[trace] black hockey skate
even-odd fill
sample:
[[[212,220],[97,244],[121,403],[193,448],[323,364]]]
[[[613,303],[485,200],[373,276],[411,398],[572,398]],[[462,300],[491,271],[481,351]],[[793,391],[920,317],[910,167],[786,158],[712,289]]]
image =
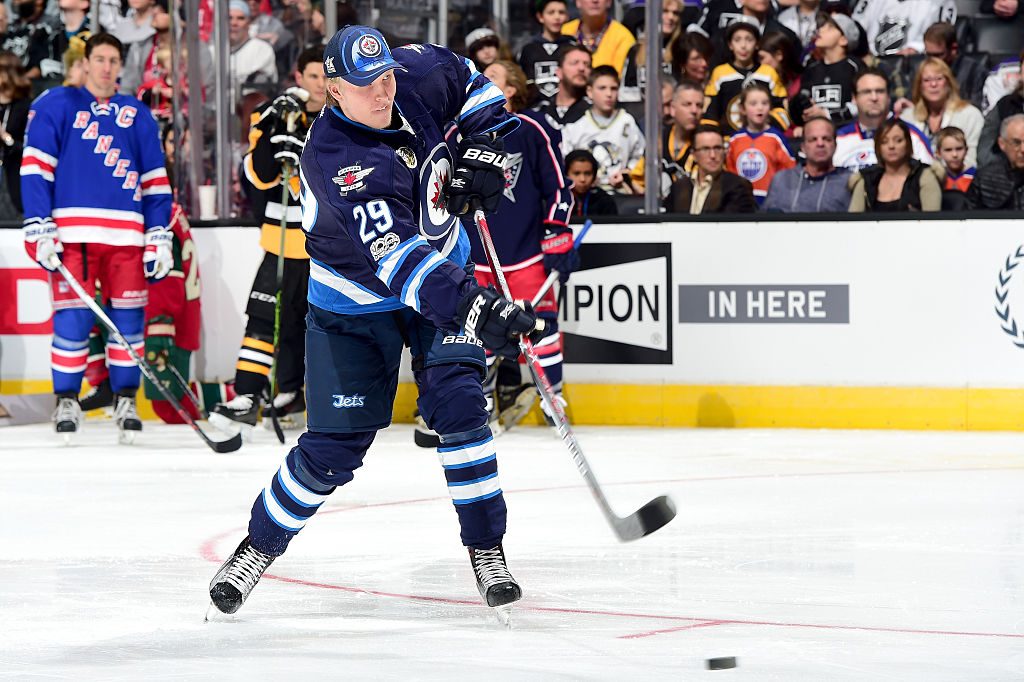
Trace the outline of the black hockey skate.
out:
[[[521,422],[527,415],[531,409],[537,396],[537,390],[531,383],[511,386],[497,385],[497,403],[500,422],[504,430],[510,429]]]
[[[109,407],[113,406],[114,400],[114,396],[108,376],[99,384],[90,388],[86,395],[80,399],[80,405],[83,412]]]
[[[135,391],[117,393],[113,414],[114,421],[119,431],[119,441],[123,444],[130,444],[134,441],[135,437],[142,429],[142,423],[137,413]]]
[[[482,549],[468,548],[471,562],[474,572],[479,593],[489,607],[500,607],[509,605],[522,597],[521,589],[508,570],[501,543],[490,549]]]
[[[414,414],[415,425],[414,430],[414,441],[417,446],[423,448],[435,448],[440,447],[441,443],[439,435],[427,426],[426,422],[417,410]]]
[[[306,425],[306,404],[303,390],[278,393],[272,402],[276,411],[279,423],[284,430],[303,429]],[[273,430],[269,405],[262,408],[263,427],[268,430]]]
[[[79,430],[82,420],[82,411],[77,396],[72,393],[65,393],[56,395],[56,407],[52,417],[55,427],[55,431],[63,436],[65,443],[70,443],[72,435]]]
[[[209,414],[209,421],[214,427],[231,436],[241,433],[244,439],[251,441],[253,428],[255,427],[260,410],[260,401],[257,395],[251,394],[240,394],[231,400],[223,403],[218,403]]]
[[[242,606],[266,570],[277,557],[264,554],[251,546],[247,535],[233,553],[220,568],[211,581],[209,591],[212,605],[218,611],[225,614],[234,614]]]

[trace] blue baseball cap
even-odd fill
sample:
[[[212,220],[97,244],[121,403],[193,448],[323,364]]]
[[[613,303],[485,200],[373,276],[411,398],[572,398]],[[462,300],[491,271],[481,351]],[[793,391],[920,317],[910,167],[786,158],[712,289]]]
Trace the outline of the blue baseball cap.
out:
[[[386,71],[394,69],[406,70],[392,56],[390,49],[381,33],[375,29],[367,26],[351,25],[339,30],[330,40],[324,50],[324,71],[327,78],[340,77],[353,85],[365,86],[370,84]]]

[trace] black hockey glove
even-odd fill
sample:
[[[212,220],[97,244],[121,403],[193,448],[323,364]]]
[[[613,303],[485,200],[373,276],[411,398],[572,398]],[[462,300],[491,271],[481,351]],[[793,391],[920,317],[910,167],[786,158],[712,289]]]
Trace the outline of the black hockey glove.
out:
[[[543,329],[543,321],[539,320],[528,302],[522,304],[525,308],[502,297],[491,287],[486,288],[477,286],[470,289],[460,301],[457,308],[457,319],[465,330],[466,335],[472,339],[478,339],[489,349],[497,355],[514,358],[519,354],[518,336]]]
[[[504,145],[501,139],[492,139],[486,135],[478,135],[463,139],[460,143],[452,179],[447,187],[447,210],[453,215],[463,215],[474,212],[481,207],[488,214],[496,210],[505,187],[505,165],[507,156],[504,151]]]
[[[566,226],[549,223],[545,223],[544,236],[541,242],[544,267],[548,272],[559,271],[559,280],[563,283],[567,282],[570,274],[579,268],[579,258],[578,251],[574,248],[573,231]]]
[[[298,168],[300,157],[304,147],[304,140],[295,133],[282,132],[273,135],[270,139],[274,152],[274,159],[283,164],[290,164],[293,169]]]

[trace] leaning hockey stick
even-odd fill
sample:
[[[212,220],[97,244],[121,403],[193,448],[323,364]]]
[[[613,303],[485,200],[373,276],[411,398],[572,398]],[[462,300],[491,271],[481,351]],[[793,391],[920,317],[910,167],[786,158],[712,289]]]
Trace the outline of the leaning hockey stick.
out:
[[[270,375],[268,408],[271,422],[276,436],[282,445],[286,442],[274,402],[276,392],[280,334],[281,303],[283,292],[284,260],[284,254],[286,242],[287,214],[290,196],[290,184],[292,173],[291,164],[284,162],[282,172],[282,214],[280,228],[281,232],[276,274],[275,309],[272,366]]]
[[[76,294],[89,308],[114,337],[125,349],[146,378],[155,386],[181,417],[200,437],[210,448],[219,453],[233,452],[241,448],[242,440],[240,433],[225,441],[215,441],[209,438],[196,423],[175,397],[159,379],[150,365],[139,355],[93,298],[88,295],[82,286],[55,255],[52,263]]]
[[[675,505],[670,497],[664,495],[648,502],[631,515],[624,517],[617,516],[611,507],[578,442],[559,401],[554,399],[552,389],[529,338],[524,335],[519,339],[519,347],[529,366],[542,400],[556,421],[558,433],[569,450],[578,469],[602,512],[618,538],[624,542],[635,540],[650,534],[670,522],[676,515]],[[511,301],[511,294],[496,252],[483,211],[477,210],[473,216],[485,253],[497,280],[501,294]]]

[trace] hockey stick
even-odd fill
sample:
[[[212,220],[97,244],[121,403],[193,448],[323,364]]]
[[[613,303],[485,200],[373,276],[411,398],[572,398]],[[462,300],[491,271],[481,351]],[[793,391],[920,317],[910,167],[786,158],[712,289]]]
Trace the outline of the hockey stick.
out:
[[[239,449],[242,443],[241,434],[237,434],[231,438],[224,441],[215,441],[209,438],[156,375],[151,366],[136,352],[103,310],[86,292],[80,284],[54,254],[51,264],[64,278],[80,299],[84,302],[107,329],[124,348],[145,377],[155,386],[181,417],[200,437],[210,448],[219,453],[233,452]]]
[[[192,390],[187,381],[175,367],[171,363],[167,363],[167,368],[174,377],[183,391],[195,408],[198,414],[202,414],[204,411],[197,395]]]
[[[556,421],[558,433],[572,456],[573,460],[602,512],[619,540],[625,542],[635,540],[650,534],[670,522],[676,515],[675,505],[670,497],[663,495],[648,502],[635,512],[623,518],[615,514],[589,464],[569,423],[564,410],[559,401],[554,399],[553,391],[529,338],[525,335],[519,338],[519,347],[529,366],[542,400]],[[499,290],[506,299],[513,299],[496,253],[483,210],[476,210],[474,220],[487,257],[499,286]]]
[[[560,272],[556,270],[552,270],[531,301],[531,304],[535,309],[547,292],[560,277]],[[574,240],[573,248],[578,249],[581,243],[592,226],[592,220],[587,219],[579,234]]]
[[[280,443],[285,444],[285,437],[279,420],[274,402],[278,365],[280,334],[281,303],[283,288],[284,264],[284,252],[286,243],[287,213],[290,197],[291,164],[284,162],[282,172],[282,214],[280,227],[281,231],[276,273],[275,309],[273,346],[272,366],[269,380],[269,403],[268,408],[273,429]],[[289,132],[293,126],[289,125]]]

